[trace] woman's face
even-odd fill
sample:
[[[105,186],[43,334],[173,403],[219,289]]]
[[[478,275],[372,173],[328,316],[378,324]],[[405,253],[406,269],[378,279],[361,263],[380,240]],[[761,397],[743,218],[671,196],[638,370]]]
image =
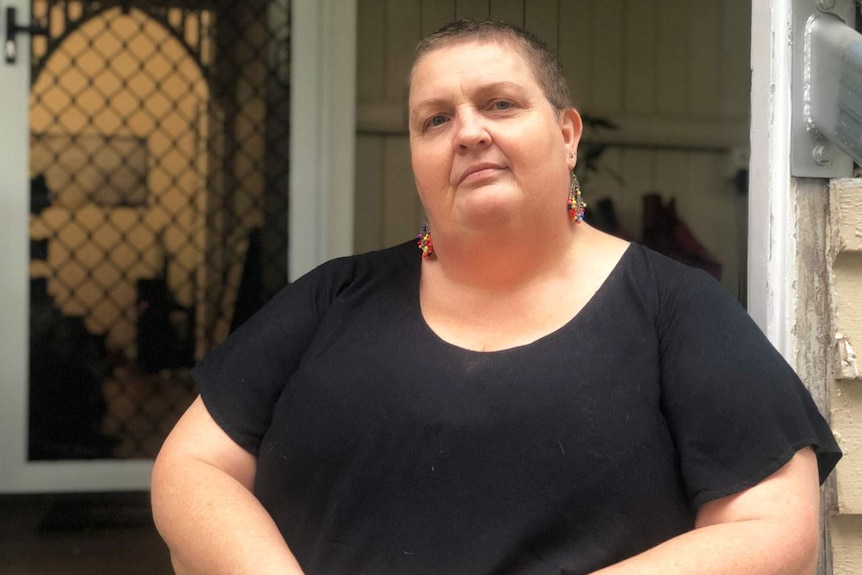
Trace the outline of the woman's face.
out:
[[[409,129],[413,170],[419,194],[433,228],[448,225],[476,229],[520,222],[532,225],[550,222],[547,218],[566,218],[569,173],[575,162],[569,153],[575,153],[581,130],[581,120],[573,109],[558,113],[548,101],[526,62],[518,51],[504,44],[471,41],[441,48],[424,55],[414,67],[409,96]]]

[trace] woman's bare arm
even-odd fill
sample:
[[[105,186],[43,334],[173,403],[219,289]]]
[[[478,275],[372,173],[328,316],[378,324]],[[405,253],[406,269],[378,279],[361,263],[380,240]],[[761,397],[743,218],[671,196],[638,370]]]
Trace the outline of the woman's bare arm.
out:
[[[813,451],[806,448],[797,453],[784,467],[760,483],[740,493],[707,503],[699,510],[695,529],[627,560],[596,572],[592,575],[676,575],[687,574],[712,575],[811,575],[816,568],[818,545],[819,495],[817,464]]]
[[[165,442],[155,462],[152,479],[152,504],[156,526],[169,547],[177,575],[256,574],[300,575],[302,571],[273,521],[252,492],[256,461],[254,457],[230,439],[212,418],[199,396],[182,417]]]

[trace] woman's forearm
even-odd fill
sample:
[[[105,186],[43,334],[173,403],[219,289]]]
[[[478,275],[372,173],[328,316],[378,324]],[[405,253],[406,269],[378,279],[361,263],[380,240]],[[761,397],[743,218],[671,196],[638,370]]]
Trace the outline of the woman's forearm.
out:
[[[669,540],[632,558],[593,573],[595,575],[811,575],[816,568],[818,545],[819,494],[817,462],[812,448],[802,448],[783,467],[761,482],[736,494],[708,502],[700,507],[697,514],[696,529]]]
[[[180,456],[162,455],[157,461],[153,474],[153,512],[157,527],[170,549],[176,572],[180,575],[256,574],[300,575],[302,571],[270,516],[250,491],[234,478],[204,462]]]
[[[591,575],[805,575],[811,575],[815,569],[817,557],[817,542],[815,538],[788,533],[786,527],[758,520],[712,525],[691,531],[627,560],[596,572]]]

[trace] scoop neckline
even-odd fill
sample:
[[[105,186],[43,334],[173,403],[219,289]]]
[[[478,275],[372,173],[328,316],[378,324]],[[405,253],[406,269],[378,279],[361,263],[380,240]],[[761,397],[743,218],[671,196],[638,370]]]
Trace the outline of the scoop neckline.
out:
[[[419,286],[421,278],[421,259],[416,267],[417,271],[412,283],[413,293],[414,312],[421,327],[425,339],[437,345],[460,353],[488,357],[495,355],[502,355],[515,353],[534,348],[553,341],[562,336],[568,331],[595,307],[599,305],[598,301],[605,298],[604,294],[611,289],[613,283],[634,250],[635,242],[630,242],[599,287],[579,310],[562,325],[530,342],[497,350],[484,351],[469,349],[448,341],[439,335],[427,322],[422,311]]]

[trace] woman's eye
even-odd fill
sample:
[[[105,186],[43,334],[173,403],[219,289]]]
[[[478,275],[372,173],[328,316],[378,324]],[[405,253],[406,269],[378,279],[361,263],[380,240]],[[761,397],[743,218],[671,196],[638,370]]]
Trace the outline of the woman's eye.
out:
[[[512,108],[512,103],[508,101],[501,100],[493,101],[492,108],[498,111],[503,111],[508,110]]]
[[[436,127],[446,123],[447,119],[445,115],[438,114],[428,119],[426,123],[426,127]]]

